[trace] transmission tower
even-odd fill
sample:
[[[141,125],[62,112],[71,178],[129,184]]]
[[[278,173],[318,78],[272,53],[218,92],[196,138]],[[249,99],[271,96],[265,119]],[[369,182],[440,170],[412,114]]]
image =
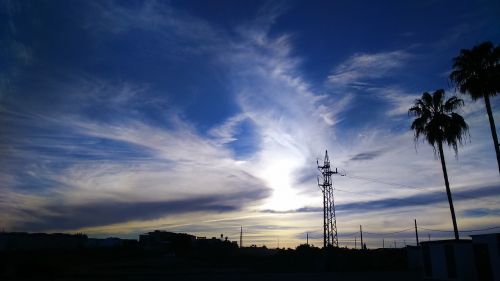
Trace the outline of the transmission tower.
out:
[[[330,166],[330,162],[327,151],[325,151],[325,155],[324,162],[321,167],[318,160],[317,163],[318,169],[321,173],[322,182],[321,184],[320,176],[318,176],[318,185],[323,195],[323,201],[324,243],[324,247],[333,246],[338,248],[338,239],[336,221],[334,198],[332,180],[332,175],[339,174],[337,170],[332,171]]]

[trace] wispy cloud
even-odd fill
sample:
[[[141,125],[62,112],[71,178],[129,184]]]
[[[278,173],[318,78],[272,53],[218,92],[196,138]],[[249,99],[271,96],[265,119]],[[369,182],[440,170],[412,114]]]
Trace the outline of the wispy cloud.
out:
[[[232,142],[237,140],[235,136],[238,125],[242,123],[247,118],[244,114],[240,114],[229,118],[222,124],[214,127],[210,129],[209,134],[216,138],[216,141],[224,144]]]
[[[119,33],[129,32],[135,29],[151,31],[157,31],[167,39],[189,39],[195,42],[216,40],[221,37],[217,30],[212,28],[212,25],[201,19],[190,15],[181,10],[176,9],[167,3],[152,0],[133,4],[121,3],[118,1],[107,1],[91,3],[94,7],[84,20],[83,24],[88,28],[97,31]]]
[[[70,214],[69,210],[79,210],[98,205],[107,206],[105,213],[110,213],[106,223],[116,223],[135,215],[125,212],[110,212],[114,205],[118,210],[127,204],[146,207],[140,213],[143,218],[152,218],[174,212],[174,207],[159,208],[161,199],[167,207],[173,199],[184,205],[197,198],[204,199],[209,210],[231,211],[242,208],[246,205],[251,205],[268,196],[269,192],[265,183],[248,173],[231,158],[231,153],[210,140],[203,139],[194,132],[190,126],[179,120],[175,121],[176,127],[169,129],[155,127],[136,121],[122,119],[120,123],[109,124],[79,119],[68,114],[65,119],[49,119],[45,122],[56,130],[44,132],[54,136],[50,138],[40,138],[24,139],[21,143],[9,144],[11,151],[5,151],[5,160],[12,164],[21,163],[29,159],[35,160],[45,150],[44,162],[32,166],[27,170],[37,180],[32,183],[38,187],[43,179],[52,181],[51,188],[44,190],[50,194],[52,199],[45,198],[44,194],[37,195],[45,203],[34,205],[49,211],[52,215],[48,217],[39,212],[30,212],[31,219],[20,220],[16,223],[28,229],[35,224],[28,222],[33,219],[37,220],[36,228],[41,230],[44,226],[56,228],[58,220],[62,229],[70,226],[61,222]],[[17,164],[12,170],[16,172],[10,179],[10,185],[6,187],[11,196],[16,196],[16,182],[27,182]],[[130,151],[133,146],[141,155],[120,155],[116,150],[120,145]],[[9,212],[16,211],[26,213],[25,204],[8,205],[12,208]],[[66,211],[50,206],[56,206],[53,200],[62,200],[65,204]],[[75,147],[74,139],[88,139],[90,142]],[[92,221],[89,216],[86,224],[80,225],[75,222],[72,227],[87,226]],[[193,206],[188,208],[178,209],[184,212],[197,209]],[[11,122],[26,122],[11,116]],[[202,170],[201,177],[192,177],[193,173],[199,174]],[[70,147],[60,141],[69,140]],[[60,132],[64,132],[66,139],[61,139]],[[12,154],[12,148],[22,153]],[[94,220],[94,225],[105,222]],[[108,154],[108,148],[114,152]]]
[[[336,67],[328,77],[328,81],[334,85],[339,86],[346,86],[361,87],[369,85],[371,80],[384,77],[403,66],[412,56],[407,51],[401,50],[394,51],[368,54],[369,53],[358,53],[353,55],[344,62]]]
[[[413,93],[403,90],[398,87],[389,87],[387,88],[383,88],[375,90],[375,93],[382,99],[389,104],[391,108],[386,113],[387,116],[392,117],[400,115],[404,115],[408,114],[409,105],[412,105],[416,99],[421,97],[421,93],[415,94],[417,93]]]
[[[243,70],[245,82],[238,72],[235,80],[241,81],[236,89],[239,93],[239,103],[245,115],[253,121],[257,128],[260,139],[260,150],[255,155],[252,162],[248,163],[250,169],[266,181],[273,190],[273,195],[267,204],[267,208],[275,208],[280,209],[298,206],[300,200],[315,200],[312,198],[299,200],[296,196],[300,189],[295,186],[297,176],[296,172],[310,166],[314,161],[319,147],[323,148],[328,146],[328,139],[334,136],[334,130],[333,125],[339,122],[339,115],[349,103],[348,97],[336,103],[325,97],[313,92],[298,70],[296,59],[283,54],[290,53],[286,50],[292,47],[287,39],[281,37],[274,40],[268,39],[270,43],[265,46],[266,53],[258,53],[244,54],[246,61],[253,62]]]

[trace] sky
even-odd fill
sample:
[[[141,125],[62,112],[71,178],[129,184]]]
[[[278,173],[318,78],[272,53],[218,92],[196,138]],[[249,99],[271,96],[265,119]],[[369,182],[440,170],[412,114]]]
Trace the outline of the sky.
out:
[[[54,232],[83,232],[92,237],[136,238],[142,233],[156,229],[210,237],[222,234],[237,242],[241,226],[245,244],[292,247],[305,242],[307,232],[313,245],[322,246],[322,195],[317,185],[317,163],[327,149],[332,163],[344,176],[334,176],[335,202],[340,246],[352,247],[360,224],[368,247],[381,247],[382,240],[414,244],[414,219],[418,220],[420,236],[433,239],[452,237],[452,226],[440,162],[429,144],[414,141],[407,110],[422,93],[444,88],[448,96],[460,95],[466,104],[459,112],[470,126],[469,136],[456,156],[451,148],[445,154],[460,234],[466,239],[472,230],[500,226],[500,179],[484,103],[456,93],[448,79],[453,59],[462,50],[488,40],[500,44],[500,1],[222,1],[18,1],[0,0],[0,228],[7,231]],[[496,123],[500,125],[500,98],[491,98]]]

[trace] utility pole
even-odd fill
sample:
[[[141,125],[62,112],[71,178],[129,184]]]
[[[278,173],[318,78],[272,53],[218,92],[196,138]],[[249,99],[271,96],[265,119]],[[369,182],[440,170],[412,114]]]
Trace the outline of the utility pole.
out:
[[[308,236],[308,231],[306,234],[306,243],[309,247]]]
[[[243,234],[242,230],[242,226],[241,225],[240,232],[240,248],[242,248],[242,236],[243,238],[242,234]]]
[[[362,226],[360,224],[360,233],[361,245],[361,249],[364,249],[363,236],[362,230]]]
[[[355,235],[354,239],[355,237],[355,242],[354,249],[358,248],[357,247],[357,238]]]
[[[415,229],[416,241],[418,247],[419,245],[419,241],[418,232],[417,223],[416,219],[414,219]]]
[[[330,162],[327,150],[325,153],[324,162],[322,166],[319,165],[319,161],[317,159],[317,165],[318,169],[321,173],[322,183],[320,183],[320,179],[318,175],[318,185],[323,195],[323,227],[324,231],[323,235],[324,241],[324,248],[331,246],[338,247],[338,238],[336,220],[334,199],[332,179],[332,175],[339,174],[336,168],[335,171],[331,170]]]

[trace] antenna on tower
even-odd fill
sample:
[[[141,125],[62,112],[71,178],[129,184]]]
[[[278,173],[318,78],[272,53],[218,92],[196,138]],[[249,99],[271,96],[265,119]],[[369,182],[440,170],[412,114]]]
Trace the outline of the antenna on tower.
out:
[[[242,248],[242,244],[243,234],[242,226],[241,225],[240,232],[240,246],[239,244],[240,248]]]
[[[329,157],[327,151],[325,151],[324,163],[321,167],[318,160],[317,161],[318,170],[321,172],[322,183],[320,182],[320,178],[318,175],[318,186],[323,194],[323,217],[324,239],[324,248],[331,246],[338,247],[338,240],[336,220],[334,199],[332,179],[332,175],[339,174],[336,167],[335,171],[331,170]]]

